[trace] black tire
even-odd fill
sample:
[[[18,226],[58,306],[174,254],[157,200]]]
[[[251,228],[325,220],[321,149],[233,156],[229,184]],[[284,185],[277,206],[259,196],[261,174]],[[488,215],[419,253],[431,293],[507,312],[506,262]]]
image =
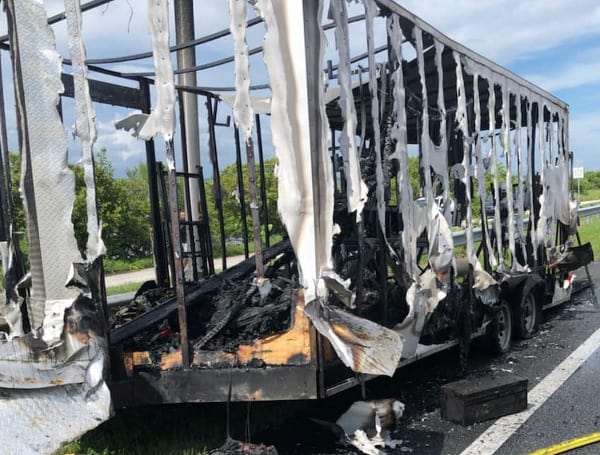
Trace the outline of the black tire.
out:
[[[510,350],[514,324],[513,312],[510,304],[504,300],[501,300],[498,305],[498,310],[493,320],[489,325],[486,334],[487,342],[492,353],[496,355],[504,354]]]
[[[522,295],[519,303],[515,305],[515,333],[518,338],[523,339],[531,338],[538,333],[541,320],[541,308],[536,295],[536,288],[530,290],[524,295]]]

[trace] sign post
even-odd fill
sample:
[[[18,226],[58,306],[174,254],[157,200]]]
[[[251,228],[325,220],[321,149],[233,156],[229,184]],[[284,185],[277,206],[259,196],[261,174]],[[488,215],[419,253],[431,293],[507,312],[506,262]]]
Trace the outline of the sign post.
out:
[[[578,200],[580,200],[580,182],[584,177],[584,168],[582,167],[573,167],[573,179],[577,179],[578,189]]]

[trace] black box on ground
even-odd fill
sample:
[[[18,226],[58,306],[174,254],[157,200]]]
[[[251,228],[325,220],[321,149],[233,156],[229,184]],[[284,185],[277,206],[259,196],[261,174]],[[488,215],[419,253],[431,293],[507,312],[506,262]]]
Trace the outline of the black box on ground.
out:
[[[527,408],[527,379],[510,374],[502,373],[483,377],[463,380],[444,385],[441,389],[441,414],[442,418],[465,425],[469,425],[522,411]]]

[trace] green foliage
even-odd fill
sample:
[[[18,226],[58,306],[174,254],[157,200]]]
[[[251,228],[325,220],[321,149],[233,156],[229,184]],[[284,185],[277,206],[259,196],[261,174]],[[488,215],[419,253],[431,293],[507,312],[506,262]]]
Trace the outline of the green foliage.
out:
[[[600,220],[596,217],[590,217],[592,218],[583,219],[578,229],[581,239],[582,243],[591,242],[594,253],[594,258],[597,260],[600,256]]]
[[[107,249],[107,257],[112,258],[119,258],[123,259],[149,255],[151,251],[150,228],[150,210],[147,181],[144,171],[146,165],[140,165],[136,168],[128,170],[128,179],[115,179],[114,170],[106,155],[106,149],[102,149],[96,156],[95,163],[96,198],[99,218],[102,225],[102,237]],[[71,166],[76,178],[76,195],[72,217],[75,233],[80,250],[84,252],[87,236],[86,190],[83,178],[83,168],[79,166]]]
[[[226,241],[243,238],[243,225],[241,215],[241,205],[235,195],[239,194],[236,164],[224,168],[220,174],[221,191]],[[282,224],[277,211],[277,180],[274,174],[276,159],[269,159],[264,162],[265,185],[267,200],[268,213],[270,233],[274,235],[281,235],[283,231]],[[212,179],[205,182],[208,211],[211,227],[211,237],[215,246],[219,244],[220,235],[215,198],[219,193]],[[252,238],[252,222],[250,210],[250,203],[248,169],[245,163],[242,170],[244,182],[244,193],[246,204],[246,217],[249,238]],[[257,163],[257,188],[259,201],[260,193],[261,177]],[[264,218],[262,204],[260,208],[261,218],[261,225]]]
[[[15,230],[21,232],[25,232],[25,214],[22,200],[19,193],[21,174],[20,160],[18,155],[10,152],[9,157],[10,168],[12,200],[14,205],[14,222]]]
[[[151,253],[149,202],[146,168],[145,163],[127,171],[128,178],[120,179],[114,178],[114,170],[106,154],[106,150],[102,148],[95,158],[96,197],[98,212],[102,225],[102,236],[106,246],[108,257],[125,259],[134,257],[147,256]],[[69,165],[75,176],[75,199],[72,216],[78,246],[83,253],[87,240],[87,225],[86,192],[83,168],[77,165]],[[19,193],[21,173],[20,160],[18,154],[10,154],[11,178],[15,218],[15,228],[17,232],[25,232],[25,217],[23,203]],[[22,248],[26,254],[25,236],[22,235]]]

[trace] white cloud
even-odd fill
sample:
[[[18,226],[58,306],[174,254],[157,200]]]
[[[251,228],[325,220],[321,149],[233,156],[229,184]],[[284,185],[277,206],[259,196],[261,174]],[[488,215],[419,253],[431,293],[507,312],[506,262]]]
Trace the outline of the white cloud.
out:
[[[113,121],[109,122],[98,121],[97,125],[98,137],[96,145],[96,149],[106,148],[110,158],[116,168],[120,167],[119,162],[131,161],[134,158],[136,162],[145,160],[145,149],[144,142],[134,137],[129,133],[122,130],[117,130],[114,126],[114,121],[118,120],[116,117]]]
[[[524,76],[528,79],[546,89],[551,91],[572,88],[595,83],[600,83],[600,48],[592,48],[569,56],[560,66],[558,65],[542,74],[532,74]]]

